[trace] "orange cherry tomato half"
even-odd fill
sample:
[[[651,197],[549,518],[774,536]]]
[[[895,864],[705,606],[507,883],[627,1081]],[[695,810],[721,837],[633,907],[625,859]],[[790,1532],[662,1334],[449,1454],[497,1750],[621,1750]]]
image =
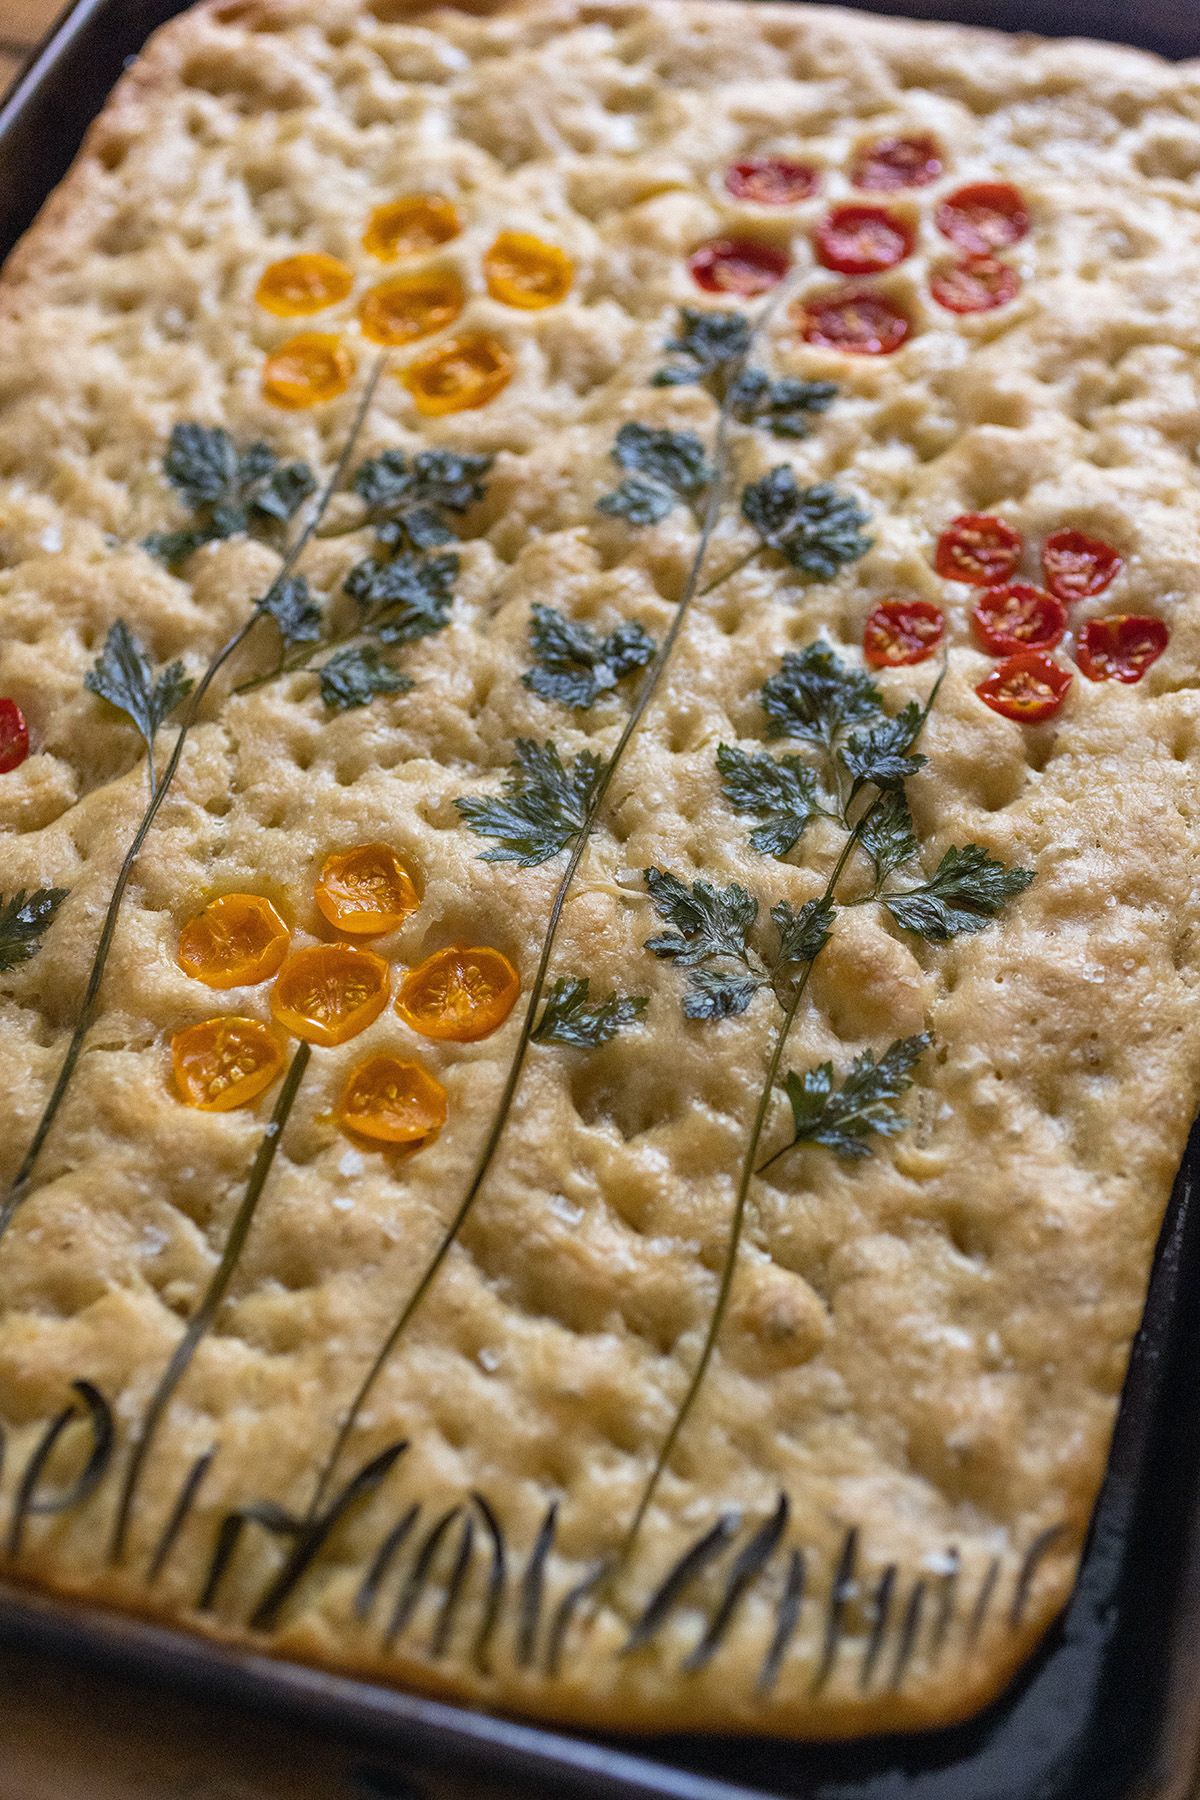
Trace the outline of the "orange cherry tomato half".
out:
[[[396,1011],[402,1019],[424,1037],[470,1043],[488,1036],[505,1022],[520,992],[520,977],[508,958],[491,947],[457,943],[434,954],[406,975],[397,996]]]
[[[295,953],[283,967],[270,997],[274,1019],[296,1036],[319,1046],[338,1046],[365,1029],[383,1011],[390,989],[390,969],[384,959],[365,949],[339,944],[313,946]]]
[[[187,1104],[200,1110],[222,1112],[250,1103],[275,1082],[286,1060],[286,1044],[275,1029],[258,1021],[240,1017],[220,1017],[198,1023],[175,1035],[172,1040],[173,1070],[179,1093]]]
[[[424,254],[455,238],[461,230],[461,223],[453,203],[437,195],[418,194],[406,196],[376,208],[371,215],[362,243],[369,254],[381,261],[392,261],[402,257]]]
[[[1006,660],[975,689],[978,696],[994,711],[1011,720],[1025,724],[1034,724],[1046,721],[1057,713],[1073,679],[1071,673],[1040,651],[1024,650]]]
[[[963,250],[974,256],[990,256],[995,250],[1015,244],[1027,234],[1030,221],[1025,201],[1016,188],[1007,183],[979,183],[966,186],[949,195],[937,206],[934,216],[938,230]]]
[[[944,615],[936,605],[919,599],[881,601],[873,610],[866,621],[863,639],[863,653],[867,662],[880,667],[908,666],[922,662],[931,654],[943,637]]]
[[[1025,649],[1051,649],[1061,640],[1066,626],[1066,611],[1060,600],[1025,582],[991,587],[983,591],[973,611],[973,620],[977,634],[984,648],[995,655],[1008,656]]]
[[[254,295],[259,305],[276,316],[291,317],[316,313],[344,300],[352,290],[354,279],[352,271],[339,259],[323,253],[304,253],[273,263],[263,272]]]
[[[849,205],[836,208],[819,225],[814,236],[814,249],[818,261],[826,268],[849,276],[865,276],[892,268],[911,254],[915,243],[915,232],[907,221],[897,218],[880,207]]]
[[[441,330],[453,323],[464,309],[465,297],[458,275],[451,271],[428,271],[397,275],[367,291],[359,305],[359,323],[364,336],[372,342],[382,345],[402,345]]]
[[[186,974],[212,988],[223,989],[258,983],[277,973],[284,959],[290,942],[289,931],[270,902],[258,895],[235,893],[216,898],[181,929],[177,955],[178,965]]]
[[[933,137],[922,135],[881,140],[858,151],[852,163],[850,177],[853,185],[864,191],[892,191],[929,185],[942,174],[943,164],[938,147]]]
[[[1015,298],[1020,289],[1020,276],[1008,265],[990,257],[968,257],[956,263],[941,265],[930,274],[930,289],[933,299],[946,310],[962,315],[981,313],[999,308]]]
[[[724,181],[727,191],[736,198],[764,205],[781,205],[793,203],[809,198],[817,191],[820,178],[817,170],[807,165],[783,158],[751,158],[733,164],[726,170]]]
[[[1081,671],[1091,681],[1113,680],[1128,684],[1139,682],[1149,666],[1165,651],[1169,635],[1167,628],[1161,620],[1149,616],[1117,615],[1109,618],[1089,621],[1083,628],[1078,645],[1077,660]]]
[[[302,410],[337,397],[347,388],[355,370],[354,358],[336,335],[321,333],[303,333],[291,339],[266,359],[262,376],[262,391],[267,400],[286,410]]]
[[[393,850],[384,843],[374,843],[329,856],[323,865],[315,889],[315,902],[326,919],[338,929],[352,935],[374,936],[393,930],[419,908],[419,898],[412,878]]]
[[[689,260],[689,269],[697,285],[706,292],[735,294],[745,298],[751,298],[771,290],[784,278],[790,266],[788,257],[784,252],[748,239],[720,239],[699,247]]]
[[[574,275],[574,263],[564,250],[527,233],[504,232],[499,234],[485,255],[483,267],[489,295],[504,304],[526,310],[537,310],[560,303],[570,291]]]
[[[1022,536],[1004,520],[990,515],[966,514],[954,519],[942,533],[938,541],[935,558],[936,572],[945,579],[981,586],[991,586],[1006,582],[1016,567],[1022,552]]]
[[[513,360],[504,347],[491,337],[477,336],[448,341],[409,364],[400,377],[422,415],[435,416],[481,407],[497,395],[510,382],[514,369]]]
[[[900,348],[910,333],[911,321],[899,307],[883,296],[867,291],[845,290],[798,304],[793,313],[800,321],[803,339],[810,344],[854,354],[872,355],[889,354]]]
[[[447,1115],[447,1089],[417,1063],[382,1054],[367,1059],[353,1070],[336,1112],[341,1125],[358,1134],[387,1144],[411,1144],[433,1136],[444,1125]]]
[[[27,724],[22,711],[11,698],[3,697],[0,701],[0,773],[11,772],[21,765],[29,755],[29,734]]]
[[[1067,604],[1098,594],[1108,587],[1123,566],[1123,559],[1111,545],[1072,529],[1065,529],[1054,534],[1045,541],[1042,552],[1042,562],[1047,589]]]

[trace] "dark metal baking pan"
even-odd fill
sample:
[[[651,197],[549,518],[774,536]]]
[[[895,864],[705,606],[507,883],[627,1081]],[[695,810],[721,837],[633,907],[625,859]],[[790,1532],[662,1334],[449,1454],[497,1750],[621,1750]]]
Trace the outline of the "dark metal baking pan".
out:
[[[1144,1319],[1133,1352],[1104,1485],[1070,1606],[1003,1699],[965,1725],[936,1732],[817,1745],[758,1739],[681,1738],[606,1742],[503,1720],[250,1653],[220,1648],[193,1636],[0,1583],[0,1643],[23,1653],[105,1670],[144,1690],[158,1685],[203,1698],[214,1713],[301,1718],[342,1744],[356,1793],[384,1800],[414,1800],[427,1778],[460,1777],[499,1800],[551,1794],[564,1800],[1079,1800],[1184,1800],[1193,1783],[1200,1719],[1200,1126],[1192,1134],[1160,1238]],[[77,0],[0,107],[0,254],[7,253],[63,173],[121,69],[154,28],[185,8],[176,0]],[[868,9],[1060,35],[1085,32],[1175,55],[1200,55],[1200,7],[1190,0],[1000,0],[874,0]]]

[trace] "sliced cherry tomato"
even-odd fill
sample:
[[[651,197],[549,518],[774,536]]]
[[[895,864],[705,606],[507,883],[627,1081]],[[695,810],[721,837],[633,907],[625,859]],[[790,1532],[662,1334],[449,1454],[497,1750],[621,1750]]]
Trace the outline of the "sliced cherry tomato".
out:
[[[1072,674],[1039,650],[1024,650],[1010,657],[976,688],[977,695],[993,710],[1007,718],[1025,724],[1042,723],[1057,713],[1073,679]]]
[[[724,179],[727,191],[736,198],[766,205],[784,205],[804,200],[816,192],[820,179],[819,172],[810,166],[782,158],[752,158],[733,164],[727,169]]]
[[[412,395],[418,411],[424,416],[439,416],[483,406],[501,392],[511,379],[515,368],[514,360],[496,339],[482,334],[446,341],[409,364],[398,377]]]
[[[362,243],[368,253],[382,261],[423,254],[454,238],[462,230],[456,207],[439,195],[413,194],[380,206],[372,213]]]
[[[346,389],[355,371],[355,362],[351,353],[336,335],[323,333],[303,333],[291,339],[268,357],[263,365],[262,390],[265,398],[277,406],[290,410],[302,410],[337,397]]]
[[[851,168],[850,177],[855,186],[866,191],[891,191],[928,185],[940,176],[944,167],[938,147],[933,137],[922,135],[881,140],[858,151]]]
[[[395,275],[367,291],[359,305],[359,322],[364,336],[373,343],[386,346],[402,345],[444,329],[458,318],[465,303],[464,291],[455,271],[434,271]]]
[[[784,252],[748,239],[720,239],[700,247],[691,257],[689,267],[692,277],[703,290],[716,293],[733,293],[745,298],[757,296],[774,288],[788,272],[789,260]]]
[[[276,1021],[297,1036],[320,1046],[338,1046],[366,1028],[382,1011],[388,999],[391,972],[386,961],[367,950],[342,944],[324,944],[299,950],[284,965],[271,994],[271,1007]]]
[[[376,1055],[359,1064],[351,1074],[336,1112],[342,1126],[362,1136],[387,1144],[414,1144],[428,1139],[438,1132],[447,1118],[447,1090],[415,1061],[405,1061],[390,1055]]]
[[[315,889],[315,902],[326,919],[339,930],[354,936],[380,935],[394,930],[419,907],[419,897],[410,874],[394,851],[387,844],[373,843],[330,856],[323,865]]]
[[[0,773],[11,772],[21,765],[29,754],[29,734],[27,724],[22,711],[11,698],[0,698]]]
[[[200,1110],[222,1112],[235,1109],[260,1096],[278,1077],[286,1059],[286,1044],[277,1030],[256,1020],[239,1017],[220,1017],[194,1024],[172,1037],[173,1069],[179,1093],[187,1104]]]
[[[952,521],[939,537],[935,558],[936,572],[944,578],[979,586],[991,586],[1006,582],[1018,563],[1022,550],[1021,535],[1003,519],[989,515],[965,514]]]
[[[857,354],[876,355],[893,353],[904,343],[911,331],[911,322],[906,314],[889,299],[868,291],[843,290],[820,298],[814,298],[796,309],[805,341],[815,345]]]
[[[914,665],[926,659],[941,640],[944,627],[944,614],[935,604],[918,599],[881,601],[873,610],[866,621],[863,639],[864,658],[874,666],[887,667]]]
[[[1017,583],[985,589],[974,608],[973,619],[977,634],[985,649],[996,655],[1008,656],[1025,649],[1051,649],[1061,640],[1066,626],[1066,610],[1058,599],[1030,584]]]
[[[1043,546],[1042,563],[1048,590],[1058,598],[1068,603],[1099,594],[1110,584],[1123,566],[1123,560],[1115,548],[1104,542],[1072,529],[1065,529],[1050,536]]]
[[[1128,684],[1138,682],[1149,667],[1165,650],[1170,634],[1161,619],[1132,615],[1117,615],[1109,618],[1090,621],[1083,627],[1077,651],[1077,661],[1082,672],[1091,681],[1114,680]]]
[[[257,894],[232,893],[213,900],[181,929],[177,955],[178,966],[189,976],[216,990],[256,984],[279,972],[290,943],[289,931],[270,902]]]
[[[935,223],[942,234],[971,255],[988,256],[997,249],[1009,246],[1021,240],[1028,232],[1030,220],[1025,201],[1016,188],[1007,183],[979,183],[963,187],[945,198],[935,210]]]
[[[836,208],[819,225],[814,237],[814,248],[817,259],[824,267],[846,275],[860,276],[878,273],[893,267],[911,254],[915,243],[915,232],[910,224],[879,207],[849,205]]]
[[[993,257],[967,257],[956,263],[942,265],[930,274],[930,291],[935,301],[946,310],[962,315],[986,312],[1009,303],[1020,290],[1020,277],[1014,269]]]
[[[456,943],[432,955],[405,976],[396,1001],[396,1011],[404,1021],[423,1036],[458,1042],[475,1042],[491,1034],[506,1020],[520,993],[520,977],[509,959],[492,947]]]
[[[344,300],[352,290],[355,281],[351,269],[337,258],[323,253],[304,253],[273,263],[262,273],[254,296],[261,307],[279,317],[303,316],[319,312]]]
[[[483,266],[485,279],[491,296],[504,304],[524,310],[537,310],[560,303],[570,291],[574,276],[574,263],[562,248],[527,233],[501,232],[486,254]]]

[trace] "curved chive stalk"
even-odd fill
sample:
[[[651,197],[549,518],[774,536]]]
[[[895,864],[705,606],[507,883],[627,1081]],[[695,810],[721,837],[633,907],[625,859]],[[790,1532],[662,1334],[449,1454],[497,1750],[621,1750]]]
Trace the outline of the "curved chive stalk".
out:
[[[339,483],[343,479],[386,362],[386,352],[379,357],[369,377],[337,465],[321,493],[313,515],[281,565],[266,595],[256,602],[251,615],[214,656],[193,690],[174,747],[123,861],[106,912],[82,1005],[59,1073],[30,1144],[0,1210],[0,1240],[28,1194],[36,1164],[68,1090],[88,1031],[94,1021],[99,992],[128,882],[159,809],[168,794],[182,757],[184,746],[214,679],[264,615],[272,594],[290,574],[320,522]]]

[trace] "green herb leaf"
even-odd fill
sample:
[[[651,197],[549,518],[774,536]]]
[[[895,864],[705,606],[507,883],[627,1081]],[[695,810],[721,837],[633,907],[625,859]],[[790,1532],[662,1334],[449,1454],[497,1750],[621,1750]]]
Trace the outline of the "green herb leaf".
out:
[[[875,876],[875,893],[896,869],[917,855],[918,846],[908,805],[902,791],[892,790],[867,814],[859,836],[859,844],[872,863]]]
[[[772,908],[771,917],[779,932],[780,944],[774,967],[777,972],[790,964],[811,962],[817,957],[831,936],[831,928],[836,916],[836,909],[828,897],[822,895],[807,902],[796,912],[784,901]]]
[[[623,677],[652,661],[657,646],[640,625],[630,620],[602,639],[585,625],[570,621],[556,610],[534,602],[529,633],[538,666],[523,675],[523,684],[546,700],[586,709],[592,705],[600,693],[613,689]]]
[[[795,756],[785,756],[777,761],[765,752],[750,756],[736,748],[720,744],[717,753],[717,765],[722,777],[725,795],[734,810],[768,821],[750,832],[750,844],[763,854],[784,857],[795,846],[810,819],[827,815],[819,800],[816,774]]]
[[[182,528],[171,532],[150,534],[141,541],[143,546],[150,554],[170,567],[183,562],[205,544],[219,538],[224,534],[214,529]]]
[[[884,896],[884,903],[900,927],[933,942],[945,942],[962,933],[979,931],[1001,912],[1008,900],[1023,892],[1033,879],[1033,871],[1007,866],[992,858],[983,847],[970,843],[960,850],[952,846],[947,850],[931,880],[903,894]]]
[[[645,946],[657,956],[675,960],[679,966],[691,966],[712,955],[727,955],[746,961],[746,938],[758,915],[758,901],[736,882],[720,891],[701,879],[690,889],[673,874],[650,867],[642,872],[658,915],[679,929],[647,940]]]
[[[321,636],[321,612],[319,607],[311,601],[307,582],[304,577],[292,577],[272,588],[265,601],[265,609],[277,623],[285,644],[292,645],[319,641]]]
[[[768,547],[781,553],[791,565],[821,580],[833,580],[841,566],[862,557],[871,547],[873,540],[861,536],[861,529],[870,519],[851,495],[839,494],[832,484],[822,483],[799,489],[792,468],[781,464],[744,489],[741,504],[742,514]]]
[[[845,667],[828,645],[816,641],[798,653],[785,654],[779,672],[762,687],[762,703],[767,716],[769,736],[799,738],[830,752],[841,733],[856,725],[882,723],[886,718],[880,691],[864,673]]]
[[[142,541],[145,549],[173,567],[203,545],[248,530],[253,519],[269,523],[287,523],[318,484],[308,464],[300,461],[283,466],[268,445],[256,442],[240,455],[230,434],[225,429],[188,422],[174,426],[163,464],[165,476],[197,518],[195,527],[173,532],[152,534]]]
[[[414,458],[410,470],[401,451],[392,449],[361,464],[353,479],[352,487],[373,514],[401,506],[439,508],[462,514],[487,492],[482,478],[490,472],[495,458],[491,455],[464,454],[441,450],[419,452]]]
[[[928,759],[910,749],[923,721],[922,710],[917,702],[911,700],[899,713],[874,726],[866,734],[854,734],[839,752],[840,760],[855,780],[856,785],[871,783],[885,790],[902,791],[905,782],[925,765]]]
[[[283,523],[290,521],[306,498],[316,491],[317,483],[308,463],[297,462],[281,467],[273,467],[263,480],[247,490],[250,510],[265,517]],[[266,446],[255,446],[260,450],[266,450]]]
[[[596,503],[597,509],[608,515],[624,517],[630,524],[642,526],[658,523],[673,510],[677,502],[677,496],[668,489],[643,477],[633,476],[622,481],[616,489],[600,497]]]
[[[236,445],[230,434],[221,427],[211,428],[194,423],[179,423],[173,428],[163,465],[165,475],[190,510],[197,511],[220,502],[237,493],[239,461]]]
[[[715,397],[722,399],[724,385],[730,373],[740,365],[750,346],[752,324],[741,312],[709,312],[681,306],[679,335],[666,343],[664,348],[683,357],[685,361],[659,369],[651,381],[654,386],[676,386],[713,380],[722,388]]]
[[[409,642],[442,630],[449,622],[449,611],[453,598],[453,584],[460,570],[459,558],[454,553],[419,559],[405,553],[387,564],[368,558],[352,569],[344,584],[344,590],[355,599],[365,614],[364,626],[386,643]]]
[[[731,396],[731,413],[740,423],[765,425],[775,436],[796,439],[809,437],[812,427],[809,415],[823,413],[831,406],[838,393],[837,384],[826,382],[807,382],[789,378],[773,380],[761,369],[747,369],[736,379]]]
[[[454,803],[471,831],[497,839],[497,847],[483,852],[480,859],[492,862],[512,861],[523,867],[539,866],[568,845],[582,828],[605,765],[587,751],[579,754],[568,773],[551,741],[542,747],[532,740],[518,739],[515,745],[516,757],[504,782],[504,799],[458,798]]]
[[[534,1042],[581,1048],[594,1048],[610,1041],[621,1028],[638,1021],[649,1003],[646,998],[613,995],[596,1006],[588,1006],[589,978],[583,977],[558,979],[548,996],[540,1018],[531,1035]]]
[[[341,650],[334,655],[320,668],[320,694],[326,708],[335,713],[368,705],[377,695],[396,695],[410,690],[413,685],[411,677],[388,666],[373,646]]]
[[[689,991],[682,1000],[682,1010],[687,1017],[694,1019],[718,1019],[739,1015],[747,1009],[763,982],[748,974],[728,973],[701,967],[688,970]]]
[[[632,473],[615,491],[598,499],[597,508],[608,515],[622,516],[635,524],[652,524],[666,517],[678,501],[695,499],[715,474],[701,440],[691,431],[676,432],[629,422],[619,430],[612,453],[615,462]]]
[[[795,1134],[789,1149],[800,1143],[820,1144],[846,1160],[862,1159],[871,1153],[867,1139],[874,1135],[893,1136],[905,1129],[907,1120],[894,1104],[912,1085],[912,1071],[932,1040],[927,1033],[894,1042],[876,1065],[870,1049],[854,1061],[839,1090],[835,1085],[833,1064],[826,1062],[800,1076],[790,1071],[784,1084],[792,1109]]]
[[[0,972],[7,972],[35,956],[41,948],[43,935],[53,921],[60,906],[67,896],[68,890],[49,888],[28,892],[22,889],[6,899],[0,894]]]
[[[84,687],[127,714],[151,751],[155,732],[191,691],[194,682],[185,675],[182,661],[171,662],[155,679],[142,645],[119,618],[108,632],[103,652],[84,677]]]

